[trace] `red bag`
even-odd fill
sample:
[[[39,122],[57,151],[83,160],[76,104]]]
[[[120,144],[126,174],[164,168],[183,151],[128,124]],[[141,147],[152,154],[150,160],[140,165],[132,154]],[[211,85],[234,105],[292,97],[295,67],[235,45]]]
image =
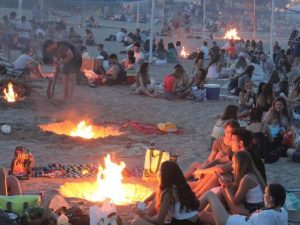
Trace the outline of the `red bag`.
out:
[[[14,155],[14,157],[11,163],[11,167],[9,173],[10,174],[15,176],[19,179],[30,179],[31,174],[33,165],[34,163],[34,158],[32,154],[28,150],[21,146],[17,147],[16,147]]]

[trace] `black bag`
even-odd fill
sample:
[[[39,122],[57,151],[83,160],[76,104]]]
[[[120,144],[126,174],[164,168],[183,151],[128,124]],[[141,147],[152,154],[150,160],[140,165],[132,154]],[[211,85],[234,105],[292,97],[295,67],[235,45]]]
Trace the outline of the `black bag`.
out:
[[[19,219],[16,214],[11,213],[4,211],[0,209],[0,225],[18,225],[21,224],[17,221],[19,221]],[[15,218],[12,218],[13,217]]]

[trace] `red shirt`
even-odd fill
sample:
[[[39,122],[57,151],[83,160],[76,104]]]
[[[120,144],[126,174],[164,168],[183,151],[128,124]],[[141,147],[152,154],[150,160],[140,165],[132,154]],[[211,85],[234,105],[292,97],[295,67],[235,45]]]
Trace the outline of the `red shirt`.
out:
[[[164,79],[164,92],[168,93],[172,93],[173,91],[173,86],[175,79],[175,77],[171,74],[169,75],[167,75]]]

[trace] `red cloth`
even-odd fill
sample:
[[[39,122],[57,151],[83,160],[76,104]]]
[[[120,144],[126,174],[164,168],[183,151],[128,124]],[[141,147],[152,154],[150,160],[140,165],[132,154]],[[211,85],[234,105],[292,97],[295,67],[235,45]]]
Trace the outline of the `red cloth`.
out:
[[[173,85],[175,80],[175,77],[174,76],[170,74],[171,75],[167,75],[164,79],[164,92],[171,93],[172,93],[173,89]]]

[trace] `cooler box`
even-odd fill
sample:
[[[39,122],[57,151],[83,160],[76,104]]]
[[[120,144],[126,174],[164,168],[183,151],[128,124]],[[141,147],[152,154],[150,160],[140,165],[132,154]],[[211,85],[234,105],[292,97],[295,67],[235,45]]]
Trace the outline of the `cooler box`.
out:
[[[217,84],[205,84],[204,87],[206,90],[206,96],[207,100],[219,100],[220,92],[220,90],[221,86]]]

